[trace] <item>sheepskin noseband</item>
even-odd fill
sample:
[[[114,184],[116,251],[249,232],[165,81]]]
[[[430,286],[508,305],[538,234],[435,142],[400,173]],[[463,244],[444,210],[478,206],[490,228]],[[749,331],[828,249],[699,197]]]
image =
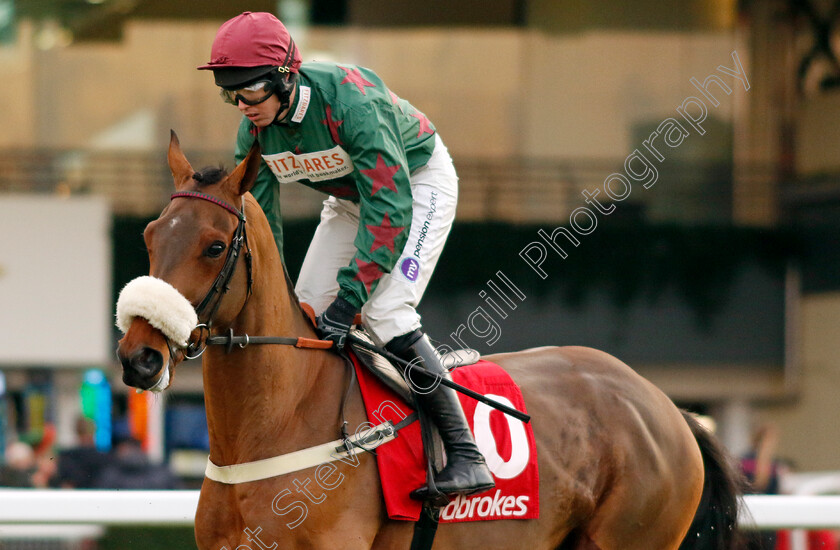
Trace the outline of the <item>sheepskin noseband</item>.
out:
[[[159,330],[174,344],[182,348],[186,347],[191,333],[198,323],[197,315],[192,305],[176,288],[161,279],[150,276],[141,276],[128,283],[120,292],[116,312],[116,325],[124,334],[135,317],[142,317]]]

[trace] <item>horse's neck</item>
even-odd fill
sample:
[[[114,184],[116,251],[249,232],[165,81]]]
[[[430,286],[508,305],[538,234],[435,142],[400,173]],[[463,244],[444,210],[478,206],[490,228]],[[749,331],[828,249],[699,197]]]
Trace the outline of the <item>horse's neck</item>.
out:
[[[220,347],[214,347],[205,353],[204,370],[205,401],[210,436],[211,460],[222,465],[254,460],[293,451],[335,436],[334,430],[338,425],[337,412],[345,371],[340,358],[328,352],[272,344],[252,345],[244,349],[235,348],[229,355]],[[254,292],[232,327],[236,334],[271,336],[314,337],[314,331],[305,319],[283,272],[263,269],[254,273],[263,278],[255,281]]]

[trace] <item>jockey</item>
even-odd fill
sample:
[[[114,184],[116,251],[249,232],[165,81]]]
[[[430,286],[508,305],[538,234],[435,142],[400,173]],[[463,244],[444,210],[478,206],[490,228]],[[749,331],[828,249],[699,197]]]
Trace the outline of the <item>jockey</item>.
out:
[[[433,271],[453,222],[457,200],[457,175],[446,147],[425,115],[388,89],[374,72],[355,65],[301,61],[300,53],[284,25],[272,14],[244,12],[222,24],[212,44],[211,62],[198,68],[212,70],[223,99],[243,112],[236,143],[236,162],[240,162],[257,139],[264,160],[252,192],[266,213],[282,256],[282,232],[279,195],[280,185],[297,181],[330,196],[324,201],[319,224],[306,254],[295,290],[300,300],[312,306],[316,314],[318,333],[342,350],[355,315],[361,311],[363,324],[376,342],[407,362],[419,362],[438,377],[447,374],[436,351],[422,329],[417,307]],[[471,494],[492,488],[495,482],[472,436],[455,391],[429,379],[413,387],[419,405],[438,427],[447,455],[447,465],[434,479],[439,490],[445,493]],[[427,497],[425,486],[411,493],[415,499]],[[423,378],[414,372],[410,382]]]

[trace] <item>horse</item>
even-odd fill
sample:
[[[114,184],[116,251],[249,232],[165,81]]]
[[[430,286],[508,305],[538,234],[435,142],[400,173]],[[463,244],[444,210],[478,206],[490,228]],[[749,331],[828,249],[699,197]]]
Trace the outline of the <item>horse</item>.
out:
[[[505,369],[521,388],[530,415],[539,456],[539,519],[441,524],[434,549],[629,550],[674,550],[678,548],[736,548],[738,479],[722,445],[689,414],[678,409],[666,395],[614,356],[586,347],[543,347],[485,357]],[[296,297],[268,223],[250,191],[262,161],[258,143],[229,174],[218,169],[192,170],[173,131],[167,153],[176,193],[160,215],[144,231],[152,276],[188,310],[178,330],[150,324],[153,314],[126,319],[117,351],[124,383],[135,388],[161,390],[173,383],[177,364],[205,340],[229,333],[299,338],[303,342],[319,341],[313,325]],[[279,456],[335,439],[345,417],[352,427],[366,421],[359,387],[350,385],[344,358],[332,350],[296,345],[202,346],[203,385],[209,435],[209,461],[223,467]],[[200,550],[338,548],[354,550],[409,548],[414,523],[387,518],[376,463],[369,453],[360,453],[353,468],[343,470],[342,483],[324,491],[310,484],[314,469],[238,484],[228,484],[204,478],[195,519],[195,539]],[[282,517],[293,497],[299,498],[295,515],[306,518],[293,527]],[[149,309],[172,297],[140,298]]]

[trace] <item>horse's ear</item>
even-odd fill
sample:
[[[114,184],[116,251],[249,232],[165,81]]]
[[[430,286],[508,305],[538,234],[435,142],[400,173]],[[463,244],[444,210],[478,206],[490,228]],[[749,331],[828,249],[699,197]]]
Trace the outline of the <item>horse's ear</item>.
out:
[[[191,180],[194,173],[193,169],[180,148],[179,140],[174,130],[171,130],[171,136],[168,153],[168,161],[174,180],[176,189],[181,189],[187,182]]]
[[[262,160],[261,153],[261,149],[258,141],[254,140],[250,150],[243,160],[225,180],[225,185],[230,187],[233,192],[239,196],[243,195],[252,188],[256,180]]]

